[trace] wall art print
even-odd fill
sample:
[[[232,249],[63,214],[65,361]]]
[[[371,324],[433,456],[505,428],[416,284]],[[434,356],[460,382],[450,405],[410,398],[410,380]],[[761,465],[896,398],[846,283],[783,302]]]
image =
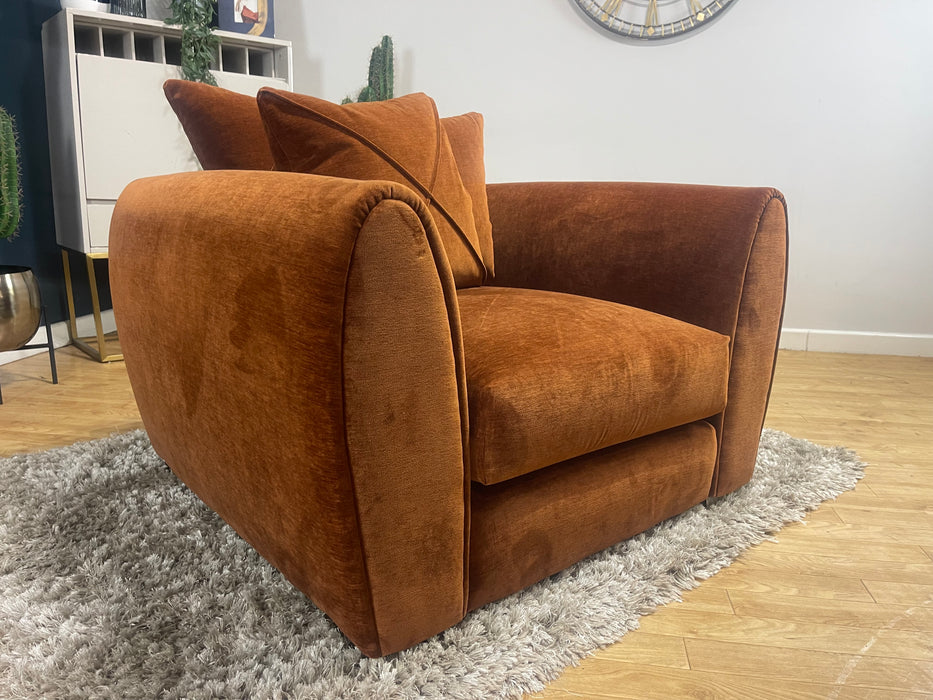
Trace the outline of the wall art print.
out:
[[[274,37],[274,0],[218,0],[218,26],[222,30],[248,34],[255,36]]]

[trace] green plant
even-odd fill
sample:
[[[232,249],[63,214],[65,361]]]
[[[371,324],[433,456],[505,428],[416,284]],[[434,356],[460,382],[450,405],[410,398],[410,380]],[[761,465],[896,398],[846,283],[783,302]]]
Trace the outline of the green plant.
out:
[[[210,71],[210,67],[215,57],[219,41],[210,29],[213,18],[215,5],[214,0],[171,0],[170,6],[171,16],[164,21],[168,24],[181,25],[182,32],[181,47],[181,64],[183,76],[186,80],[216,85],[216,81]]]
[[[368,82],[367,86],[362,89],[355,102],[371,102],[391,99],[394,95],[394,68],[393,45],[392,38],[386,35],[382,39],[379,45],[373,48],[370,60]],[[348,97],[343,100],[343,105],[355,101]]]
[[[19,227],[22,193],[20,186],[20,169],[17,142],[17,135],[13,118],[0,106],[0,239],[14,237]]]

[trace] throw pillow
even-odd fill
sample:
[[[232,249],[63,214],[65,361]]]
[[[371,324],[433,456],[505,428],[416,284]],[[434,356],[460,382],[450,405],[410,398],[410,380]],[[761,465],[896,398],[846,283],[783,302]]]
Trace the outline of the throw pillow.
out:
[[[462,181],[472,200],[473,208],[473,215],[482,256],[490,277],[494,275],[493,234],[488,207],[484,159],[484,121],[481,113],[471,112],[463,115],[441,118],[441,123],[447,134]]]
[[[164,93],[182,125],[196,156],[205,170],[221,169],[272,170],[274,165],[256,100],[253,96],[237,93],[221,88],[190,81],[170,79],[163,84]]]
[[[377,179],[395,181],[411,187],[430,208],[444,245],[458,287],[478,286],[484,282],[486,270],[473,214],[473,202],[461,178],[446,131],[442,126],[433,100],[422,92],[386,101],[339,105],[314,97],[264,87],[257,98],[276,169],[358,179]]]

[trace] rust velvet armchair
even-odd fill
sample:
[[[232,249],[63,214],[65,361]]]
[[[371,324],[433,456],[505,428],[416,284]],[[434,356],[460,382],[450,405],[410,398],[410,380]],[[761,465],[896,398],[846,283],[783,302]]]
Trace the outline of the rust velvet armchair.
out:
[[[168,85],[170,96],[203,164],[218,132],[232,168],[138,180],[125,190],[114,213],[110,244],[112,294],[128,372],[152,445],[182,480],[328,615],[365,654],[376,657],[404,649],[452,626],[470,612],[750,479],[768,399],[784,300],[786,241],[785,201],[773,189],[618,183],[491,184],[476,190],[476,148],[470,163],[457,130],[483,123],[425,119],[432,138],[418,138],[418,149],[437,149],[449,142],[472,205],[458,208],[376,136],[366,136],[404,172],[399,179],[300,172],[309,159],[284,155],[288,127],[307,117],[289,103],[282,123],[266,112],[292,96],[260,94],[259,103],[205,88]],[[218,115],[236,114],[236,132],[267,137],[271,151],[256,155],[254,138],[240,151]],[[359,122],[340,130],[359,144]]]

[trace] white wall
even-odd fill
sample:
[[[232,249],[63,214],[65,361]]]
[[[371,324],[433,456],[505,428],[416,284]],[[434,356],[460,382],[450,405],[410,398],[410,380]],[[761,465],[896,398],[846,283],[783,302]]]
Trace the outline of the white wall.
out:
[[[662,45],[630,45],[605,36],[579,14],[571,0],[474,0],[468,3],[369,0],[335,3],[277,0],[277,35],[295,41],[295,89],[337,101],[364,84],[370,50],[385,33],[394,37],[398,94],[421,90],[434,97],[443,116],[474,110],[485,114],[488,180],[614,179],[778,186],[790,204],[791,262],[785,328],[842,333],[787,333],[788,345],[805,345],[808,337],[822,337],[823,349],[847,349],[857,337],[863,352],[879,347],[864,339],[888,335],[887,351],[913,350],[933,355],[933,4],[928,0],[741,0],[704,31],[679,42]]]

